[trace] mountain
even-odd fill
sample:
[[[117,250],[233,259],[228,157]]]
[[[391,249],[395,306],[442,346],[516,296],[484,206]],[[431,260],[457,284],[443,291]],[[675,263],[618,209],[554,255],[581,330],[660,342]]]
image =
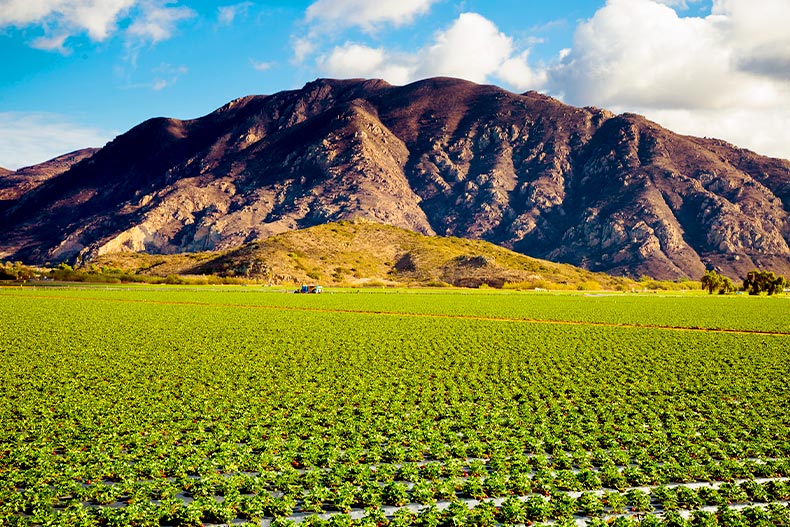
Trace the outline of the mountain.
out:
[[[19,169],[18,171],[13,171],[0,167],[0,203],[9,203],[37,187],[46,181],[67,171],[74,165],[96,153],[99,149],[89,148],[69,153],[40,164]]]
[[[790,273],[790,162],[758,155],[717,140],[680,136],[634,114],[616,115],[597,108],[575,108],[535,92],[519,94],[455,79],[434,78],[397,88],[379,80],[316,80],[297,90],[238,99],[204,117],[187,121],[159,118],[146,121],[62,173],[18,193],[0,211],[9,236],[0,242],[0,257],[35,262],[87,259],[119,251],[162,253],[226,249],[282,232],[336,221],[363,218],[420,232],[487,240],[532,256],[610,273],[663,278],[698,277],[709,267],[737,279],[755,267]]]
[[[329,285],[361,285],[380,284],[431,285],[448,284],[461,287],[478,287],[483,284],[498,288],[508,283],[516,287],[540,287],[582,289],[628,289],[645,287],[630,280],[588,271],[572,266],[532,258],[484,241],[451,237],[429,236],[392,226],[360,220],[329,223],[276,235],[226,251],[165,255],[153,255],[142,253],[114,253],[96,257],[87,267],[96,269],[107,268],[137,274],[158,276],[181,275],[214,275],[257,279],[277,283],[308,283],[316,281]]]

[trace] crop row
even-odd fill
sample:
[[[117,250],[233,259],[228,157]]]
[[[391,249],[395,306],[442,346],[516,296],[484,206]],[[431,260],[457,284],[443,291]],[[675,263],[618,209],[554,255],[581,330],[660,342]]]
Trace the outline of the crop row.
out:
[[[654,488],[651,494],[639,489],[632,489],[628,493],[608,492],[603,493],[585,492],[577,496],[559,492],[547,496],[509,497],[493,500],[479,498],[474,500],[452,499],[444,502],[424,501],[423,505],[409,504],[396,491],[385,489],[385,493],[395,492],[392,507],[383,507],[381,503],[370,504],[343,502],[341,493],[335,493],[333,511],[328,514],[308,496],[299,500],[291,496],[272,497],[267,494],[244,494],[228,492],[220,497],[198,495],[187,499],[172,495],[160,495],[155,497],[121,496],[122,502],[96,500],[86,502],[76,495],[54,504],[38,503],[14,514],[2,514],[4,525],[44,525],[52,523],[71,525],[158,525],[163,524],[194,525],[243,521],[259,524],[266,521],[283,527],[298,518],[305,525],[369,525],[373,517],[379,525],[418,526],[435,521],[435,525],[470,525],[479,527],[492,526],[498,523],[509,525],[552,521],[561,524],[576,524],[583,519],[586,525],[615,525],[738,525],[789,525],[790,515],[787,500],[790,489],[784,482],[770,481],[763,485],[750,480],[739,485],[723,485],[719,488],[704,486],[697,489],[684,486]]]

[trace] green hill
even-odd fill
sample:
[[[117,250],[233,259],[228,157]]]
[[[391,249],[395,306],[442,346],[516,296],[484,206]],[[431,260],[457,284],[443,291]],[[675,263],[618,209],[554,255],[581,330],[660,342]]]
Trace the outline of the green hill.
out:
[[[212,275],[253,279],[275,284],[292,284],[312,282],[335,286],[393,285],[449,285],[461,287],[478,287],[484,284],[493,287],[596,289],[620,289],[633,286],[632,280],[591,272],[569,265],[531,258],[484,241],[450,237],[428,236],[391,226],[363,221],[343,221],[280,234],[227,251],[165,255],[153,255],[138,253],[119,253],[99,256],[83,266],[120,269],[126,272],[157,276],[180,275]]]

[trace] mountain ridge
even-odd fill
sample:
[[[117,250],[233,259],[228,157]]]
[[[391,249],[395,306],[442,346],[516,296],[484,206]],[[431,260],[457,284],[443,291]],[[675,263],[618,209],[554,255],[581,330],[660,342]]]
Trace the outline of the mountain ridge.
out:
[[[636,114],[617,115],[595,107],[575,108],[536,92],[514,94],[497,87],[438,77],[401,87],[377,80],[316,80],[297,90],[239,98],[201,118],[189,120],[158,118],[147,120],[72,167],[13,198],[0,212],[13,232],[0,247],[0,256],[37,262],[87,258],[121,250],[165,253],[226,248],[298,228],[360,217],[425,233],[484,239],[535,257],[570,263],[594,270],[633,276],[646,274],[660,278],[696,278],[710,268],[738,278],[756,266],[786,273],[790,270],[790,162],[758,155],[718,140],[677,135]]]

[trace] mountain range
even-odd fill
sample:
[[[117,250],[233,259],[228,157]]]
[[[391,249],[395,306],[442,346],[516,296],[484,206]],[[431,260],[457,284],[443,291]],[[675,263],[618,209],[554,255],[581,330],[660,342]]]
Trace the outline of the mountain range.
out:
[[[161,254],[227,249],[287,231],[343,220],[365,219],[422,233],[486,240],[531,256],[619,275],[649,275],[660,279],[697,278],[710,268],[737,279],[755,268],[790,273],[790,161],[761,156],[719,140],[678,135],[636,114],[617,115],[594,107],[576,108],[535,92],[513,94],[498,87],[438,77],[399,87],[380,80],[316,80],[297,90],[237,99],[198,120],[155,118],[142,123],[99,149],[82,150],[17,172],[0,170],[0,217],[4,226],[0,258],[36,263],[82,260],[122,251]]]

